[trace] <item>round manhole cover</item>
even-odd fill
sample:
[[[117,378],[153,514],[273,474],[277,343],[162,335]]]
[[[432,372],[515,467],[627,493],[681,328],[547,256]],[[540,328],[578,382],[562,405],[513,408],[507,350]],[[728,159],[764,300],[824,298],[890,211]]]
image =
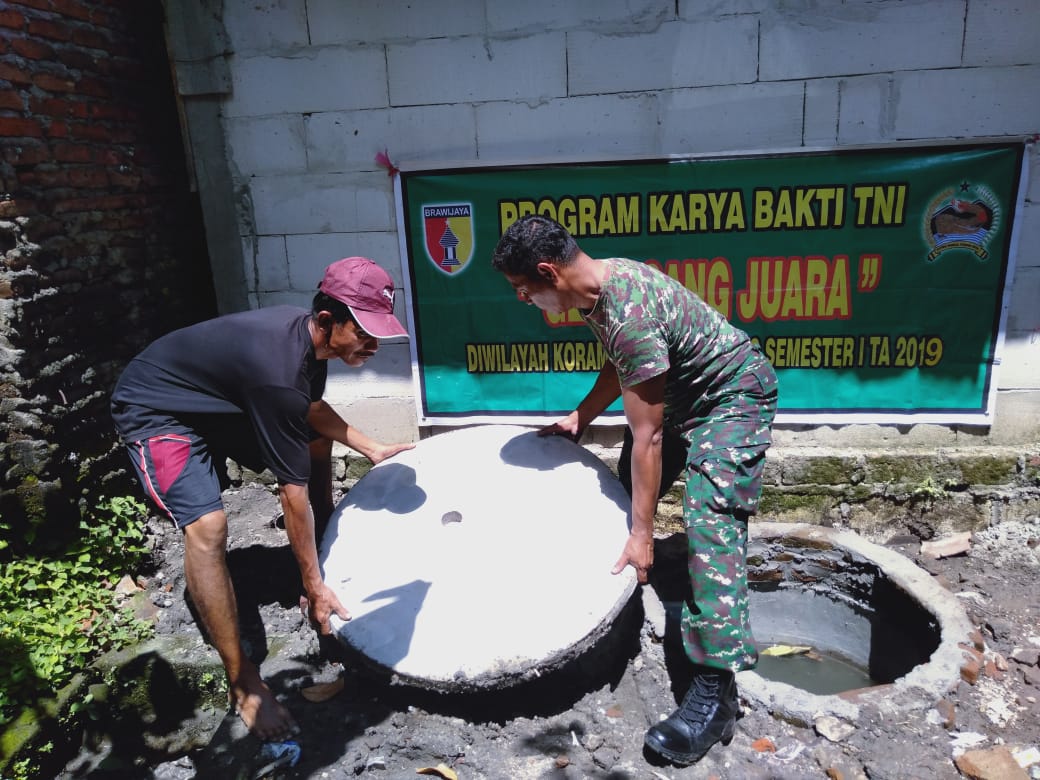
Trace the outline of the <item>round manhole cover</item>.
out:
[[[498,425],[461,429],[434,436],[370,470],[346,495],[331,519],[319,552],[326,580],[352,615],[350,622],[333,621],[337,636],[379,667],[392,671],[406,682],[444,691],[501,687],[538,676],[581,654],[605,634],[635,589],[636,577],[630,566],[617,576],[610,573],[627,540],[631,501],[610,468],[588,451],[563,437],[540,437],[531,429]]]

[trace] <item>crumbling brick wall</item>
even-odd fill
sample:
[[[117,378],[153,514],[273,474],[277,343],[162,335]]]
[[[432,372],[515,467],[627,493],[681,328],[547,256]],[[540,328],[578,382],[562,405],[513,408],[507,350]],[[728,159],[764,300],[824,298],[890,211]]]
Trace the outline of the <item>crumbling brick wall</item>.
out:
[[[122,476],[124,457],[116,447],[107,405],[112,385],[126,361],[149,341],[172,329],[216,314],[199,208],[188,178],[164,40],[160,0],[10,0],[0,4],[0,361],[0,537],[17,540],[28,525],[45,519],[48,529],[77,519],[72,508],[85,492]]]

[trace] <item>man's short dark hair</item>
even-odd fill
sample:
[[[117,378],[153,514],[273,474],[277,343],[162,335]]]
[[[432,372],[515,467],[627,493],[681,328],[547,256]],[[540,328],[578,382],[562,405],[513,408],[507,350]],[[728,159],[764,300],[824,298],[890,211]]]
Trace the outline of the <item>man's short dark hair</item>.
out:
[[[531,279],[538,278],[537,263],[544,261],[550,261],[562,266],[568,264],[579,251],[577,243],[567,230],[554,220],[540,215],[530,215],[521,218],[508,227],[497,244],[492,257],[492,266],[496,271]]]
[[[332,316],[334,322],[340,324],[354,320],[348,306],[340,301],[322,292],[318,292],[314,297],[312,304],[312,316],[316,318],[319,313],[323,311],[328,311]]]

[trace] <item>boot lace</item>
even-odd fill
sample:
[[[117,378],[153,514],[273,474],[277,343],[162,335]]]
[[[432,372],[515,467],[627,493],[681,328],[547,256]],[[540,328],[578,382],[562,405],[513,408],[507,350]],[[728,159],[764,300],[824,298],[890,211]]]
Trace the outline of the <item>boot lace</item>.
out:
[[[721,678],[716,675],[697,675],[686,695],[678,713],[681,719],[691,725],[704,725],[709,719],[713,712],[713,707],[720,704]]]

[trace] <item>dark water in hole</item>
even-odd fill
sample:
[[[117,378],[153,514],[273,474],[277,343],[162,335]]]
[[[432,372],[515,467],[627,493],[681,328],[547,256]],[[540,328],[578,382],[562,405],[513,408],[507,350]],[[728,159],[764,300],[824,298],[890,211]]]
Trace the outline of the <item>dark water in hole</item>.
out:
[[[775,682],[781,682],[817,695],[832,695],[851,690],[877,685],[867,670],[846,659],[814,649],[811,653],[783,656],[760,655],[756,672],[762,677]],[[809,643],[785,641],[781,644],[804,645]],[[770,645],[766,644],[759,647],[760,652]]]

